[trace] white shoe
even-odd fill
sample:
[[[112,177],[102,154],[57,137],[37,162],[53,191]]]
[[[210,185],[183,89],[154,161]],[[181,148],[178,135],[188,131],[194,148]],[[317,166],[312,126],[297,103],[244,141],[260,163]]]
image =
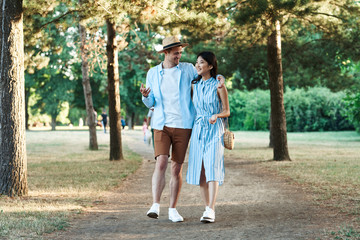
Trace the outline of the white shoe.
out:
[[[169,220],[171,220],[173,222],[183,222],[184,220],[182,216],[180,215],[176,209],[177,208],[169,208]]]
[[[200,219],[201,222],[206,223],[213,223],[215,220],[215,211],[209,207],[207,206],[205,211],[204,211],[203,215]]]
[[[147,215],[148,217],[158,219],[160,210],[160,204],[156,203],[155,203],[151,206],[150,210],[147,213]]]

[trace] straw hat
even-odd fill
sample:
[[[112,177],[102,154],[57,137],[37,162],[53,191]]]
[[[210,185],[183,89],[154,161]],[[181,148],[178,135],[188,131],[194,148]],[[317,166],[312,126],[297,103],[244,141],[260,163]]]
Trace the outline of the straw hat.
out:
[[[190,44],[185,43],[181,43],[179,39],[175,36],[171,36],[163,39],[162,43],[163,49],[157,52],[160,53],[164,52],[164,50],[169,49],[171,48],[180,46],[185,47],[189,45]]]

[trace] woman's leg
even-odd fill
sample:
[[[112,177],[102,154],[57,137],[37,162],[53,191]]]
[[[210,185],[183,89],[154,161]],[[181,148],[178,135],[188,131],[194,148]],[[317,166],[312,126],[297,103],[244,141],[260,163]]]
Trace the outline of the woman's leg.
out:
[[[208,187],[208,193],[209,205],[206,206],[208,206],[215,211],[215,206],[216,198],[218,193],[219,183],[218,181],[212,181],[207,183]]]
[[[205,206],[209,206],[209,190],[208,185],[206,181],[206,178],[205,171],[203,163],[202,162],[202,167],[200,179],[200,190],[201,196],[204,202]]]

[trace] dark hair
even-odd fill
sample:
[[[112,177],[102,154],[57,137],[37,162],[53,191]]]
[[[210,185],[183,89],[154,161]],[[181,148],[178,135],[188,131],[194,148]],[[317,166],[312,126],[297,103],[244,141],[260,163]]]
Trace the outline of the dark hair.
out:
[[[217,74],[217,62],[215,54],[211,52],[205,52],[207,51],[203,52],[202,52],[197,55],[197,59],[198,57],[202,57],[208,64],[213,66],[213,67],[210,71],[210,76],[216,78]],[[201,80],[202,76],[200,74],[198,77],[193,80],[192,79],[192,84],[196,84],[197,83]]]

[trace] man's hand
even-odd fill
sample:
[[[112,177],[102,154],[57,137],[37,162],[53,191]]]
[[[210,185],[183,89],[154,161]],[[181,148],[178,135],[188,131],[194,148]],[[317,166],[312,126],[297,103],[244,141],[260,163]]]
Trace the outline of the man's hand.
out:
[[[150,88],[145,88],[142,82],[140,89],[140,91],[144,97],[147,97],[149,94],[151,90]]]
[[[219,80],[218,88],[222,88],[225,84],[225,80],[224,76],[220,75],[218,75],[217,78],[217,80]]]

